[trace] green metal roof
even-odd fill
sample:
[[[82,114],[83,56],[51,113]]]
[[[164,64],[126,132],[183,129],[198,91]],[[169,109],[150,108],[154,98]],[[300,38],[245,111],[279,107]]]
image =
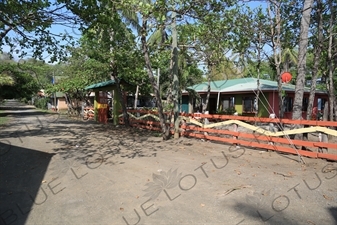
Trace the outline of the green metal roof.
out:
[[[255,78],[242,78],[240,79],[235,79],[215,81],[211,81],[211,92],[215,93],[222,92],[248,92],[257,90],[257,79]],[[278,90],[278,85],[276,81],[273,81],[260,79],[260,90],[265,91],[269,91]],[[188,87],[188,89],[192,89],[196,91],[197,92],[207,92],[208,82],[204,82],[204,83],[199,84]],[[282,84],[282,89],[286,91],[294,91],[295,89],[295,85],[289,84]],[[304,88],[305,92],[310,92],[310,88],[306,87]],[[319,92],[321,91],[316,91]]]
[[[54,98],[54,94],[56,98],[60,98],[65,97],[65,93],[61,92],[57,92],[55,93],[50,93],[52,94],[48,95],[49,97]]]
[[[60,98],[61,97],[65,97],[65,94],[62,92],[56,92],[56,97]]]
[[[116,83],[115,82],[114,80],[110,80],[108,81],[102,82],[90,85],[90,86],[85,87],[85,90],[99,89],[107,87],[112,86]]]

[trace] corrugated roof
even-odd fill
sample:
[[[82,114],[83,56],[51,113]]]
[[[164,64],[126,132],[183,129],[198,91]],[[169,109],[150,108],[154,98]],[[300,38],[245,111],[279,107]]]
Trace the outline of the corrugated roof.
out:
[[[257,78],[242,78],[240,79],[236,79],[216,81],[211,81],[211,92],[248,92],[253,90],[257,90]],[[267,91],[278,90],[278,85],[276,81],[273,81],[260,79],[260,89],[263,91]],[[208,82],[204,82],[204,83],[199,84],[188,87],[188,89],[192,89],[196,91],[197,92],[207,92]],[[286,91],[294,91],[295,89],[295,85],[289,84],[282,84],[282,89]],[[310,88],[306,87],[303,89],[307,92],[310,92]]]
[[[60,98],[61,97],[65,97],[65,93],[61,92],[56,92],[56,97]]]
[[[249,80],[253,78],[249,78],[245,79],[239,79],[225,80],[215,81],[211,81],[211,92],[218,92],[224,89],[238,84],[243,84],[248,82],[246,81],[251,81]],[[208,82],[202,82],[204,83],[197,84],[187,88],[192,89],[198,92],[202,92],[205,91],[206,93],[208,86]]]
[[[114,80],[110,80],[108,81],[102,82],[90,85],[90,86],[85,87],[85,90],[88,90],[101,88],[113,85],[115,84],[115,81]]]

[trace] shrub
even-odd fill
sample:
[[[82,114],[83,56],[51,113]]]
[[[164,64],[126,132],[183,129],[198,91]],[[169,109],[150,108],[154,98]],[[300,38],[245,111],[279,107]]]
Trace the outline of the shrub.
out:
[[[218,111],[217,114],[224,115],[234,115],[234,114],[236,111],[234,107],[231,107],[227,108],[222,111]]]
[[[47,109],[47,104],[49,101],[49,99],[47,98],[39,98],[35,100],[34,103],[35,107],[42,109]]]

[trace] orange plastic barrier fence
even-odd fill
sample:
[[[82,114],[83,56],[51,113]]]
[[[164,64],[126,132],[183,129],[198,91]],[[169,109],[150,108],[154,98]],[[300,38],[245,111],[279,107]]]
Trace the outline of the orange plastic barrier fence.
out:
[[[186,131],[181,133],[182,136],[198,138],[238,145],[260,148],[275,151],[297,155],[298,154],[308,157],[326,159],[334,161],[337,161],[337,143],[331,143],[299,140],[280,137],[272,137],[257,133],[255,134],[226,130],[222,130],[209,128],[203,128],[195,126],[181,125],[180,127]],[[337,127],[337,122],[333,121],[321,121],[301,120],[277,119],[263,118],[239,116],[224,115],[198,114],[198,117],[219,120],[236,120],[252,122],[267,123],[273,123],[296,124],[313,126],[332,127]],[[139,120],[130,118],[131,126],[152,130],[161,131],[160,123],[156,121]],[[331,153],[322,153],[298,149],[294,149],[294,146],[312,148],[327,148]],[[130,110],[129,112],[144,114],[159,114],[155,111],[135,110]],[[194,118],[195,114],[180,114],[183,116]],[[221,137],[213,136],[210,134],[221,135],[229,135],[229,137]],[[120,122],[123,123],[123,118],[120,118]],[[209,135],[202,134],[205,132],[209,133]],[[174,127],[172,123],[170,127]],[[288,146],[280,146],[283,144]],[[294,145],[293,148],[289,146]],[[260,143],[265,142],[267,143]]]

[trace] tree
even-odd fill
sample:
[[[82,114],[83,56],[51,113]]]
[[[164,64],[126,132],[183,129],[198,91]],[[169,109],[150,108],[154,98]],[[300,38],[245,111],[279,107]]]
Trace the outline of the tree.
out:
[[[335,109],[335,113],[336,119],[337,121],[337,113],[336,84],[336,80],[334,80],[334,74],[336,70],[337,66],[337,46],[336,29],[336,25],[334,21],[336,21],[336,13],[335,9],[336,5],[333,0],[329,0],[328,3],[330,11],[330,15],[328,29],[328,44],[327,57],[328,67],[327,86],[329,97],[329,102],[330,108],[329,112],[330,120],[333,121],[333,113]],[[336,79],[336,74],[335,77]]]
[[[51,33],[50,29],[52,25],[61,24],[67,26],[74,25],[76,21],[74,17],[65,11],[65,4],[61,5],[54,1],[44,0],[46,1],[14,1],[6,0],[0,2],[1,13],[0,22],[0,42],[1,46],[6,45],[10,47],[10,54],[12,55],[14,51],[19,52],[19,57],[23,57],[27,55],[27,51],[32,51],[31,57],[39,57],[41,60],[44,52],[51,54],[51,61],[55,61],[59,58],[63,58],[65,53],[64,49],[65,45],[62,41],[71,39],[70,34],[55,34]]]
[[[11,75],[10,71],[2,71],[0,74],[0,87],[4,85],[5,85],[9,86],[14,84],[14,80],[12,74]],[[3,53],[1,54],[0,63],[14,63],[11,59],[10,55],[6,53]]]
[[[52,69],[51,74],[59,77],[56,83],[54,84],[49,83],[46,90],[47,93],[52,94],[56,92],[61,92],[65,93],[67,99],[68,105],[68,110],[79,114],[81,109],[80,104],[81,101],[86,100],[87,91],[84,90],[85,87],[94,83],[100,82],[103,80],[109,79],[108,72],[108,66],[104,64],[97,60],[88,57],[88,50],[84,47],[74,48],[70,50],[72,56],[67,59],[67,62],[59,65],[54,65]],[[81,43],[84,43],[83,39]]]
[[[39,85],[35,79],[28,73],[24,71],[23,71],[17,67],[16,63],[0,63],[0,74],[8,74],[5,76],[10,76],[12,80],[11,83],[4,83],[1,86],[0,98],[10,98],[25,99],[26,101],[32,97],[32,95],[36,94],[40,88]]]
[[[315,13],[313,19],[315,21],[313,21],[316,25],[315,33],[316,33],[314,40],[314,57],[312,71],[311,82],[311,86],[309,98],[308,103],[306,119],[309,120],[311,119],[313,109],[315,94],[316,86],[316,82],[319,70],[320,61],[322,54],[321,55],[323,48],[323,16],[324,6],[322,1],[321,0],[317,0],[316,2]]]
[[[125,76],[128,73],[132,72],[132,66],[134,58],[129,59],[132,54],[136,49],[135,37],[133,36],[132,31],[127,25],[131,26],[137,30],[139,30],[138,18],[132,9],[125,4],[120,4],[116,2],[102,0],[97,2],[86,1],[78,3],[77,1],[64,1],[69,9],[80,18],[86,27],[82,31],[87,37],[87,42],[90,43],[90,57],[110,66],[109,74],[111,78],[115,80],[121,101],[124,120],[126,125],[128,125],[128,114],[127,114],[125,98],[123,96],[125,93],[122,83],[129,83]],[[131,64],[125,66],[126,62]],[[137,62],[136,65],[140,65]]]
[[[207,111],[211,88],[210,84],[212,80],[217,79],[216,77],[223,76],[222,80],[227,78],[227,73],[234,77],[238,75],[237,71],[235,67],[228,67],[223,71],[223,66],[232,64],[226,55],[228,52],[233,51],[233,55],[237,52],[241,52],[244,47],[247,43],[243,40],[234,35],[240,33],[242,27],[233,25],[229,26],[230,23],[240,24],[239,16],[239,9],[231,5],[233,9],[228,9],[225,7],[221,10],[215,9],[200,20],[200,23],[190,27],[191,38],[189,46],[193,44],[196,57],[206,66],[207,72],[207,78],[208,85],[206,98],[202,105],[202,112]]]
[[[8,86],[12,86],[14,84],[14,80],[10,72],[6,71],[2,71],[2,73],[0,75],[0,87],[5,85]]]
[[[310,22],[310,15],[312,10],[313,0],[305,0],[303,6],[300,35],[298,56],[298,65],[296,82],[295,91],[294,103],[293,108],[292,119],[297,120],[302,118],[302,108],[304,88],[305,84],[306,66],[306,58],[308,42],[308,37]]]
[[[150,82],[153,88],[155,97],[156,97],[156,101],[158,109],[158,113],[162,131],[163,137],[164,141],[165,140],[169,139],[170,135],[170,129],[168,125],[167,127],[166,121],[167,123],[166,118],[164,112],[160,94],[160,91],[156,81],[154,78],[153,70],[152,69],[149,50],[147,42],[147,33],[148,25],[147,23],[149,18],[147,17],[150,15],[146,14],[148,15],[143,15],[142,20],[141,40],[143,53],[144,54],[145,64]]]
[[[270,36],[271,40],[270,41],[273,51],[273,60],[276,70],[276,75],[278,86],[279,110],[279,117],[282,118],[284,113],[283,106],[283,101],[281,73],[281,66],[280,68],[282,58],[281,37],[281,3],[277,0],[271,0],[269,5],[268,3],[268,11],[270,23]]]
[[[197,20],[203,19],[213,11],[220,11],[227,7],[231,4],[224,1],[213,2],[211,3],[197,2],[197,4],[193,1],[184,2],[184,4],[174,1],[158,1],[153,4],[146,2],[139,2],[130,0],[127,4],[129,4],[129,8],[134,8],[139,13],[139,17],[142,18],[141,26],[142,28],[139,34],[141,38],[142,48],[146,66],[150,82],[152,84],[155,95],[157,99],[158,110],[163,133],[163,139],[169,139],[169,126],[167,128],[165,115],[162,111],[163,109],[160,97],[160,92],[154,78],[154,74],[152,70],[151,55],[151,50],[148,45],[147,37],[152,33],[154,27],[163,26],[163,22],[167,20],[165,19],[169,17],[173,19],[169,22],[174,22],[177,17],[173,16],[176,12],[179,16],[179,18],[185,18],[192,17]],[[173,66],[175,66],[174,74],[176,74],[177,62],[178,56],[175,54],[178,52],[179,44],[176,48],[176,45],[171,43],[172,50],[176,52],[172,55],[172,59],[170,64],[173,72]],[[171,85],[174,85],[175,88],[179,87],[179,80],[175,78],[173,82],[173,76]],[[180,91],[175,90],[175,102],[177,102],[177,95]],[[179,21],[179,23],[183,23],[183,21]],[[172,41],[176,39],[172,39]],[[177,107],[175,111],[177,111]]]

